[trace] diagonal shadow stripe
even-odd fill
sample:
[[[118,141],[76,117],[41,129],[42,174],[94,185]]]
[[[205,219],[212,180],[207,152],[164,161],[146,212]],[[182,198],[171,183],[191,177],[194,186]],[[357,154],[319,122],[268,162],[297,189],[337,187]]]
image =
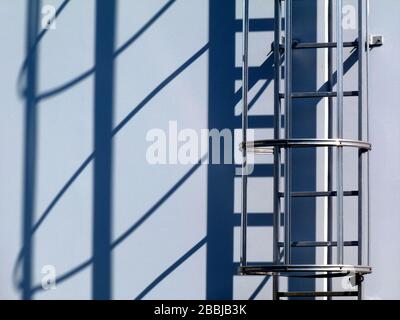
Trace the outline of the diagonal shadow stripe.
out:
[[[138,228],[169,198],[189,179],[189,177],[193,175],[201,165],[207,158],[205,155],[199,162],[199,163],[192,167],[192,169],[187,172],[165,195],[155,204],[153,206],[147,213],[142,216],[142,218],[132,226],[125,232],[115,241],[113,243],[111,247],[113,249],[121,243],[127,238]]]
[[[265,276],[264,278],[254,291],[249,298],[249,300],[254,300],[258,295],[264,287],[268,282],[271,277],[271,276],[267,275],[269,276]],[[282,249],[279,254],[279,261],[283,258],[284,254]]]
[[[270,276],[265,276],[264,278],[249,298],[249,300],[254,300],[264,287],[267,283],[270,278]]]
[[[272,81],[272,79],[269,79],[265,81],[265,82],[257,92],[253,98],[249,103],[248,106],[249,111],[255,104],[266,90]]]
[[[177,77],[208,50],[208,44],[206,44],[168,77],[163,81],[130,112],[118,125],[112,132],[112,136],[115,136],[119,131],[123,129],[126,124],[156,95],[165,87]],[[67,182],[60,190],[40,217],[38,221],[32,228],[32,236],[40,227],[62,197],[89,165],[95,157],[95,151],[89,155]],[[17,283],[17,269],[23,258],[24,248],[21,248],[14,266],[13,274],[14,282]]]
[[[115,52],[115,57],[116,57],[124,51],[134,42],[148,29],[149,29],[152,24],[156,22],[156,20],[170,8],[177,0],[170,0],[145,24],[142,28],[138,31]]]
[[[353,50],[349,57],[345,60],[343,67],[344,67],[344,73],[347,73],[358,61],[359,52],[358,49],[354,49],[356,50]],[[334,72],[332,76],[332,86],[336,85],[337,83],[337,72]],[[319,91],[327,91],[328,85],[329,85],[329,81],[326,81],[321,87]],[[318,98],[318,101],[322,100],[324,98]]]
[[[148,286],[133,300],[141,300],[154,288],[180,266],[194,254],[202,247],[206,244],[206,242],[207,238],[205,237],[194,246],[187,252],[182,256],[173,264],[162,273]]]
[[[202,159],[185,174],[159,201],[155,204],[134,224],[111,244],[110,250],[113,250],[125,240],[137,229],[155,213],[159,207],[167,201],[201,166],[202,163],[207,159],[208,155],[205,155]],[[56,283],[59,284],[64,282],[78,273],[82,271],[88,267],[93,263],[93,256],[87,260],[60,276],[56,279]],[[32,288],[32,295],[44,289],[39,285]]]
[[[262,88],[258,92],[253,101],[249,103],[253,105],[260,96],[261,96],[262,92],[261,90],[264,88],[264,91],[272,81],[274,78],[273,74],[274,70],[274,58],[273,54],[269,54],[266,60],[258,67],[251,67],[249,71],[249,91],[256,85],[259,80],[265,79],[266,81]],[[242,98],[242,88],[240,88],[235,92],[234,99],[235,106]],[[241,72],[241,68],[238,68],[238,71]]]
[[[138,31],[118,49],[114,52],[114,60],[121,54],[142,35],[171,7],[177,0],[170,0]],[[75,78],[69,81],[64,84],[52,89],[46,91],[41,94],[39,94],[37,98],[39,101],[45,99],[49,98],[71,88],[89,77],[96,71],[96,66],[94,66]]]
[[[208,43],[205,45],[189,59],[174,72],[169,76],[155,89],[129,114],[120,123],[113,131],[113,136],[124,127],[130,119],[138,113],[153,97],[179,75],[189,66],[195,61],[203,55],[209,48],[209,44]]]

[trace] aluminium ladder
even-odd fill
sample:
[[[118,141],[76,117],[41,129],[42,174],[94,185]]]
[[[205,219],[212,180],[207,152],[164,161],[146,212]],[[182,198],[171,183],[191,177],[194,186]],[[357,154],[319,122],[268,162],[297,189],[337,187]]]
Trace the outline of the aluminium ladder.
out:
[[[243,157],[242,172],[242,199],[240,275],[273,275],[273,299],[296,297],[336,297],[355,296],[362,300],[362,282],[365,274],[369,274],[372,270],[369,264],[369,188],[369,177],[368,173],[370,144],[368,140],[368,53],[370,47],[382,45],[382,39],[378,37],[370,41],[368,26],[368,0],[358,0],[358,40],[353,42],[343,42],[342,15],[343,0],[336,0],[336,42],[333,42],[333,22],[334,0],[329,0],[328,43],[302,43],[294,40],[292,24],[293,8],[293,0],[275,0],[273,53],[274,51],[274,140],[247,141],[248,119],[248,98],[249,66],[248,62],[249,42],[249,0],[243,0],[243,63],[242,67],[243,85],[243,103],[242,122],[243,140],[241,147]],[[255,265],[247,261],[247,183],[248,153],[272,153],[274,158],[274,182],[273,198],[274,202],[273,235],[273,264]],[[327,172],[328,190],[309,192],[293,192],[291,184],[292,163],[292,148],[328,148],[328,168]],[[291,233],[292,223],[292,200],[299,197],[314,198],[328,198],[327,221],[327,241],[292,241]],[[327,91],[309,92],[294,92],[292,89],[293,49],[328,49],[328,69],[329,77]],[[308,98],[328,98],[328,138],[309,139],[293,138],[291,130],[293,120],[291,115],[293,99],[305,99]],[[296,277],[327,278],[327,292],[280,292],[279,287],[279,276]],[[343,187],[343,148],[354,148],[358,150],[358,191],[345,191]],[[343,86],[344,70],[343,51],[344,47],[352,47],[358,50],[358,91],[344,91]],[[358,97],[358,140],[345,139],[343,135],[343,105],[344,97]],[[358,197],[358,228],[356,241],[344,241],[344,197]],[[326,264],[313,264],[301,265],[292,263],[291,251],[294,247],[298,248],[323,247],[327,248]],[[353,274],[358,290],[346,291],[333,291],[332,278],[337,277],[344,277]],[[357,247],[358,265],[345,264],[344,250],[347,246]],[[283,242],[280,242],[281,205],[284,200]],[[333,91],[335,78],[333,72],[333,49],[336,49],[336,92]],[[336,201],[336,241],[334,241],[333,227],[334,221],[333,209],[334,197]],[[284,137],[281,137],[281,106],[284,100]],[[284,59],[284,93],[281,92],[281,80],[282,52]],[[281,166],[284,163],[284,192],[280,191]],[[336,182],[334,187],[333,180],[333,161],[336,153]],[[336,130],[334,130],[334,101],[336,97]],[[282,31],[283,6],[285,13],[285,27]],[[333,261],[333,248],[336,248],[336,259]],[[284,162],[280,157],[283,150],[285,154]],[[284,43],[280,44],[282,33],[284,34]]]

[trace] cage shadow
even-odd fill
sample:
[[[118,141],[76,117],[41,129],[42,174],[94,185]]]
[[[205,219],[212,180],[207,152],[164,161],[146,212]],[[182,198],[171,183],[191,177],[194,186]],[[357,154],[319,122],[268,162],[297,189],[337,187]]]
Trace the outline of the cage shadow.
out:
[[[111,244],[107,250],[111,251],[118,247],[122,243],[131,235],[153,215],[167,200],[171,198],[178,189],[200,168],[202,164],[207,158],[207,156],[205,156],[195,165],[180,179],[145,213],[143,214],[141,218],[130,227],[121,235],[114,241]],[[88,267],[92,265],[93,261],[93,257],[92,257],[77,266],[66,272],[60,276],[56,278],[56,283],[59,284],[63,283]],[[31,289],[31,293],[32,295],[39,292],[43,290],[42,285],[38,285]],[[163,278],[158,278],[160,283]]]
[[[161,91],[188,68],[191,64],[198,60],[208,49],[208,44],[206,44],[198,51],[165,79],[134,108],[112,131],[112,137],[118,134],[135,116],[137,114]],[[40,216],[37,222],[32,227],[30,232],[30,238],[39,230],[40,226],[44,223],[63,196],[91,163],[95,157],[96,150],[88,156],[70,178],[64,185],[56,195]],[[18,254],[16,262],[13,269],[14,280],[17,279],[17,271],[19,265],[22,261],[25,251],[24,246]]]
[[[129,39],[119,48],[114,52],[114,59],[118,58],[121,54],[125,51],[147,31],[161,16],[167,12],[170,7],[178,0],[170,0],[139,29],[133,36]],[[75,78],[55,88],[46,91],[38,95],[37,98],[39,101],[50,98],[63,92],[73,87],[86,79],[94,74],[98,65],[95,65]]]
[[[183,255],[174,263],[163,272],[152,282],[134,299],[136,300],[141,300],[154,288],[166,278],[174,271],[191,257],[207,243],[207,239],[206,237],[199,241],[199,242]]]

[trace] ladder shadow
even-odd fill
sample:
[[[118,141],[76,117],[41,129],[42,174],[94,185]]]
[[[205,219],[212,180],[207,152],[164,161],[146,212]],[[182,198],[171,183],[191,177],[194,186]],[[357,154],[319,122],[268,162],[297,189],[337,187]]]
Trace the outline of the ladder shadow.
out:
[[[257,67],[253,67],[249,68],[249,91],[256,85],[259,80],[265,80],[262,86],[258,90],[251,101],[250,101],[248,106],[250,110],[255,104],[265,91],[274,79],[274,54],[269,54],[266,60],[261,65]],[[241,101],[242,97],[242,90],[240,87],[235,93],[234,99],[235,105]]]

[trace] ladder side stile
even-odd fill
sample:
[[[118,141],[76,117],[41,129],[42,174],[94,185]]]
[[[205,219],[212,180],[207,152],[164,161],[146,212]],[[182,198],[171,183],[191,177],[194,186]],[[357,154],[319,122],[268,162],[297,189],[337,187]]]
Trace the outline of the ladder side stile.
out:
[[[246,146],[247,140],[248,118],[248,52],[249,20],[249,0],[243,0],[243,45],[242,68],[242,99],[243,103],[242,118],[242,137],[244,145],[242,149],[242,154],[243,158],[242,163],[242,192],[241,203],[242,207],[241,226],[241,243],[240,266],[244,268],[247,264],[247,214],[248,216],[247,207],[247,185],[248,181],[247,176],[247,150]]]
[[[364,23],[363,4],[363,0],[358,0],[358,37],[359,41],[358,52],[358,88],[359,92],[358,103],[358,139],[363,140],[363,127],[362,129],[364,110],[363,111],[364,98],[364,86],[363,82],[364,64],[364,50],[366,41],[364,33]],[[357,255],[358,265],[362,264],[363,248],[363,237],[362,233],[363,215],[363,154],[360,149],[358,153],[358,189],[359,193],[358,198],[358,250]],[[362,300],[362,286],[360,282],[358,285],[358,299]]]
[[[279,97],[280,89],[280,83],[281,79],[280,75],[281,57],[280,48],[281,26],[281,0],[275,0],[274,5],[275,5],[274,12],[274,139],[280,139],[281,121],[281,102]],[[281,199],[279,194],[280,190],[281,164],[281,156],[279,147],[274,147],[274,191],[273,189],[274,196],[274,205],[273,212],[274,210],[273,233],[273,256],[274,264],[280,264],[280,249],[279,245],[280,233],[280,216],[281,208],[280,203]],[[278,300],[279,284],[279,275],[273,275],[273,299]]]
[[[368,0],[358,0],[358,36],[359,40],[358,55],[358,88],[359,92],[358,105],[358,111],[359,115],[358,122],[358,140],[368,139],[369,142],[368,127],[368,54],[369,50],[368,35]],[[364,227],[365,223],[369,224],[368,216],[369,208],[368,178],[369,153],[364,153],[359,150],[358,159],[358,187],[359,191],[358,204],[358,240],[359,244],[358,251],[358,265],[367,264],[369,266],[368,251],[365,257],[365,246],[368,250],[369,243],[364,234]],[[358,299],[362,300],[362,286],[361,282],[358,284],[359,292]],[[368,238],[369,227],[367,226],[366,230]],[[365,185],[364,178],[366,175],[367,185]],[[365,168],[365,157],[368,165]]]
[[[366,264],[370,267],[370,182],[370,154],[368,151],[366,154],[367,159],[366,189],[367,193],[366,216],[367,222],[366,226],[367,236],[366,238],[367,242],[367,251]],[[366,98],[364,110],[366,117],[366,125],[365,123],[366,131],[365,135],[368,142],[370,141],[369,118],[369,48],[367,44],[365,51],[366,53],[365,60],[365,78],[366,84],[365,88],[366,92],[365,91]],[[365,13],[366,41],[369,41],[369,17],[370,1],[366,0],[365,9],[364,7]]]
[[[363,139],[363,118],[364,112],[363,108],[364,102],[364,93],[365,95],[363,78],[365,58],[364,60],[365,52],[365,41],[366,41],[364,32],[365,30],[364,25],[363,0],[358,0],[358,37],[359,41],[358,54],[358,88],[359,92],[358,103],[358,139],[361,140]],[[359,244],[358,249],[358,264],[362,264],[363,238],[362,240],[363,206],[363,185],[362,181],[363,171],[363,153],[359,151],[358,156],[358,188],[359,192],[358,199],[358,240]]]
[[[329,196],[328,200],[327,215],[327,241],[333,241],[333,198]],[[328,148],[328,168],[327,177],[328,191],[333,191],[333,148]],[[333,0],[328,0],[328,19],[327,23],[328,33],[328,42],[333,42]],[[333,91],[333,52],[332,48],[328,48],[328,91]],[[329,96],[328,101],[328,139],[333,139],[333,98]],[[327,264],[333,264],[333,248],[328,246],[327,251]],[[329,292],[333,290],[333,283],[332,278],[327,278],[327,291]],[[328,297],[329,301],[333,297]]]
[[[285,114],[285,135],[286,139],[291,139],[291,119],[292,97],[291,99],[292,91],[292,18],[292,0],[286,0],[285,3]],[[285,237],[284,241],[285,245],[284,250],[285,264],[291,264],[291,157],[292,153],[290,148],[286,148],[285,155],[284,177],[285,179],[285,218],[284,216]]]
[[[336,19],[337,57],[337,136],[339,139],[343,138],[343,39],[342,16],[343,0],[337,0],[336,9]],[[338,244],[337,251],[337,264],[343,264],[344,258],[344,249],[343,242],[344,242],[343,213],[343,148],[338,146],[337,151],[337,203],[337,240]]]

